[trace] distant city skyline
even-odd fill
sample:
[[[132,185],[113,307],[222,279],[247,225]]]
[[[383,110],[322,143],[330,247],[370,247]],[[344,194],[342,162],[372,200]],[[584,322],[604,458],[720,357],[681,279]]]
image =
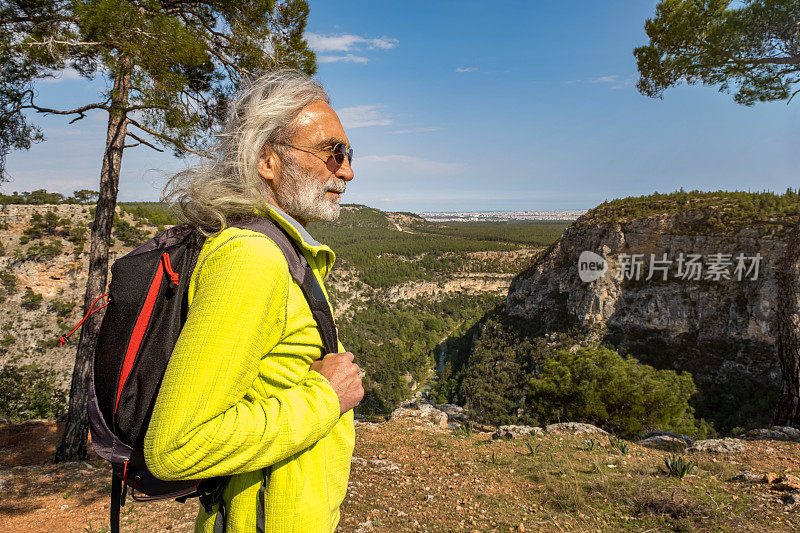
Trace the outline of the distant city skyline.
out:
[[[466,221],[520,221],[524,220],[535,221],[571,221],[576,220],[588,210],[542,210],[538,211],[524,210],[502,210],[500,211],[466,211],[444,212],[423,212],[415,213],[427,220],[437,222]]]
[[[311,0],[306,39],[317,54],[319,79],[329,91],[355,151],[353,180],[341,200],[391,211],[435,212],[589,209],[609,199],[678,190],[783,190],[797,186],[800,163],[800,100],[739,106],[728,95],[700,85],[667,90],[662,101],[641,96],[634,87],[637,77],[633,48],[648,42],[643,23],[654,14],[656,0],[545,3],[499,0],[489,10],[482,1],[385,3],[351,0],[343,4]],[[9,154],[7,168],[14,181],[0,185],[3,194],[43,188],[68,195],[79,189],[97,189],[108,117],[94,110],[71,126],[63,116],[32,116],[32,122],[43,127],[47,140],[29,150]],[[118,199],[122,201],[155,201],[166,179],[187,163],[140,146],[124,150]],[[75,72],[65,70],[60,79],[37,84],[42,106],[66,108],[88,103],[107,80],[81,81]]]

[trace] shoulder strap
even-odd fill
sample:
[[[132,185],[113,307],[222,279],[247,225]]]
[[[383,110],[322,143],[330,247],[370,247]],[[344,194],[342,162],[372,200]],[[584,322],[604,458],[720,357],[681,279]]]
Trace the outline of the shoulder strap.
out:
[[[320,330],[325,347],[326,353],[338,353],[338,340],[336,327],[332,315],[330,306],[320,285],[307,261],[292,239],[276,224],[269,219],[261,217],[251,217],[247,218],[233,219],[229,222],[230,226],[252,230],[263,234],[273,240],[282,252],[287,261],[291,275],[301,288]]]

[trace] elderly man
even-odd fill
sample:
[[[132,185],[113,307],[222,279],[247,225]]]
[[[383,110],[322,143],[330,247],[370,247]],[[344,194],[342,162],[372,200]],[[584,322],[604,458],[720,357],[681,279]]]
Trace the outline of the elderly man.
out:
[[[164,199],[178,205],[185,219],[198,225],[207,236],[189,284],[189,311],[162,383],[145,440],[145,458],[152,473],[164,480],[231,476],[222,494],[225,520],[216,505],[208,514],[201,506],[194,530],[210,533],[223,522],[227,532],[333,531],[339,520],[339,507],[345,496],[354,442],[353,409],[364,395],[358,366],[339,343],[339,352],[324,355],[322,336],[300,287],[289,274],[286,258],[273,241],[259,232],[226,225],[231,218],[256,214],[270,219],[286,232],[309,263],[321,288],[335,258],[329,247],[314,240],[304,227],[310,221],[333,221],[338,217],[340,197],[352,177],[350,142],[321,85],[297,71],[279,71],[256,80],[233,104],[211,164],[183,171],[167,184]]]

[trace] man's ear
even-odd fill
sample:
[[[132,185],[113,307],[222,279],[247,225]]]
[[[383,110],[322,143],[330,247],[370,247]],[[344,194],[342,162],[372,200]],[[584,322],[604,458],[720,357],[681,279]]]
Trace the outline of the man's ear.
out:
[[[280,173],[280,162],[275,152],[265,149],[260,155],[257,167],[258,171],[262,178],[273,184],[277,184],[277,179]]]

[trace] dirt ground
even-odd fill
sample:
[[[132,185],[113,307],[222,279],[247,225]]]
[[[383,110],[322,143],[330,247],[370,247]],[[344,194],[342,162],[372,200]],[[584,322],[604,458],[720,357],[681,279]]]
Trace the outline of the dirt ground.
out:
[[[452,431],[420,425],[411,420],[394,420],[377,424],[358,424],[350,485],[338,532],[393,531],[799,531],[800,523],[800,442],[747,441],[745,451],[720,455],[703,453],[685,456],[697,465],[691,474],[680,480],[667,475],[662,458],[669,454],[630,443],[627,456],[613,450],[605,437],[567,434],[512,440],[492,440],[489,433]],[[54,421],[33,421],[18,425],[0,424],[0,532],[108,532],[110,469],[97,455],[82,463],[52,464],[59,429]],[[182,504],[172,501],[141,503],[128,500],[121,521],[123,531],[192,531],[197,501]],[[748,479],[736,481],[741,473],[749,473]],[[587,437],[597,441],[590,447]]]

